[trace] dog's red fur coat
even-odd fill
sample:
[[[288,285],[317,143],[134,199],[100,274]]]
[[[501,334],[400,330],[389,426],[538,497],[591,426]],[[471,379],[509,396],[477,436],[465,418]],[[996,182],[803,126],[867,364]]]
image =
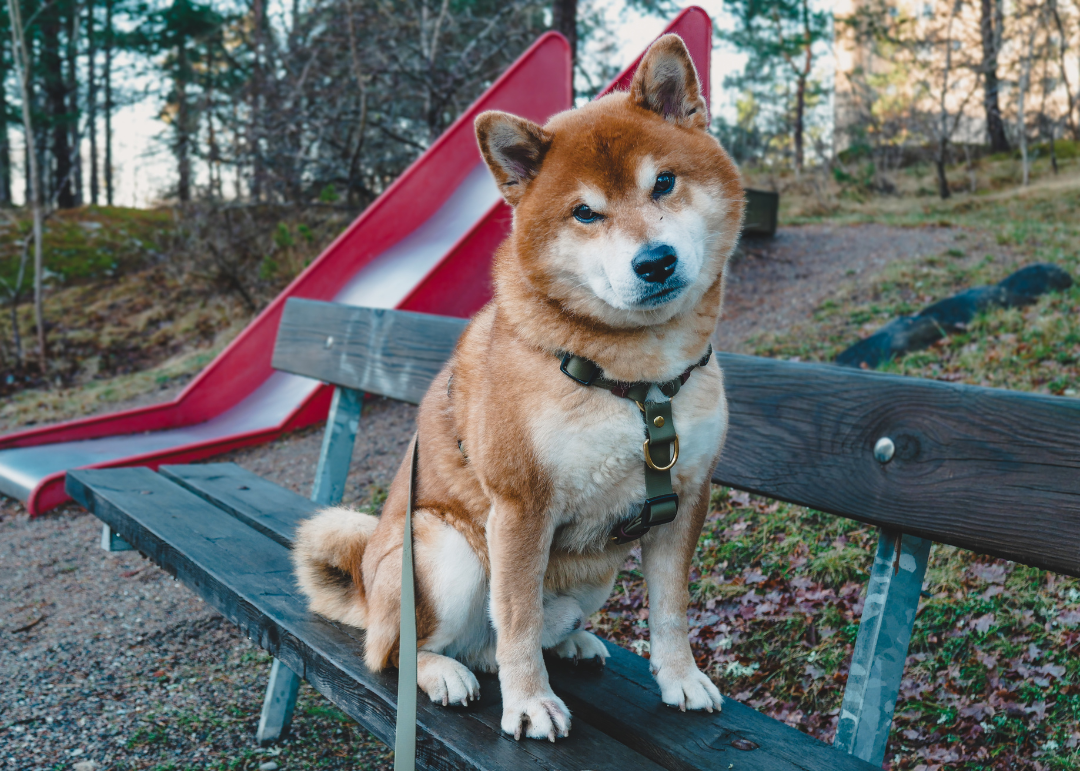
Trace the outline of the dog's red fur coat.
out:
[[[609,532],[644,500],[642,422],[637,406],[602,389],[583,387],[561,374],[556,353],[569,351],[598,363],[612,380],[662,382],[676,377],[704,354],[720,313],[725,263],[737,239],[744,206],[738,171],[707,129],[707,113],[691,60],[680,38],[668,35],[653,44],[628,90],[555,116],[543,127],[503,113],[483,113],[475,123],[482,152],[514,214],[513,231],[495,255],[495,297],[470,323],[454,354],[420,405],[417,509],[414,516],[420,685],[435,701],[465,703],[479,694],[471,669],[498,670],[504,705],[503,729],[513,734],[552,739],[569,731],[570,713],[549,686],[542,649],[571,658],[606,658],[606,647],[580,625],[605,602],[617,571],[632,546],[609,543]],[[665,702],[684,709],[720,708],[720,692],[695,666],[687,637],[688,570],[708,505],[710,478],[728,422],[721,373],[715,360],[694,374],[673,401],[673,417],[680,433],[681,455],[671,477],[681,505],[676,521],[650,531],[641,541],[643,570],[650,592],[651,664]],[[376,670],[396,663],[402,543],[408,468],[403,462],[379,518],[339,508],[327,510],[301,527],[295,552],[298,576],[315,612],[367,629],[364,660]],[[679,258],[673,277],[655,285],[632,268],[647,245],[658,243]],[[665,174],[674,178],[674,188],[663,192]]]

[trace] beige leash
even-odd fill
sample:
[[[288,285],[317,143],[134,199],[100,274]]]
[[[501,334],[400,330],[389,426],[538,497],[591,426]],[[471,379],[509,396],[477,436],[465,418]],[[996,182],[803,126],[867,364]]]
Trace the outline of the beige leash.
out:
[[[412,531],[412,519],[418,463],[418,435],[414,434],[411,446],[411,464],[402,550],[399,645],[399,666],[394,771],[415,771],[416,765],[417,685],[417,639]]]

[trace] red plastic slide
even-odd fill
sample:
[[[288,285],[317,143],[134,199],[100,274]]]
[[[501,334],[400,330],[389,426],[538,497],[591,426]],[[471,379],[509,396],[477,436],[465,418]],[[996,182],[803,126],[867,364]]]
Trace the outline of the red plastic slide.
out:
[[[317,259],[296,279],[172,402],[32,429],[0,437],[0,493],[24,500],[32,517],[66,501],[63,481],[67,469],[189,462],[268,440],[326,418],[331,388],[270,368],[273,344],[286,298],[296,297],[468,317],[491,297],[490,265],[493,252],[509,230],[511,215],[481,159],[473,133],[473,118],[486,109],[500,109],[540,122],[572,105],[569,47],[560,35],[549,32],[539,39]],[[684,10],[665,30],[682,35],[696,63],[708,100],[712,21],[697,7]],[[627,87],[640,56],[607,90]]]

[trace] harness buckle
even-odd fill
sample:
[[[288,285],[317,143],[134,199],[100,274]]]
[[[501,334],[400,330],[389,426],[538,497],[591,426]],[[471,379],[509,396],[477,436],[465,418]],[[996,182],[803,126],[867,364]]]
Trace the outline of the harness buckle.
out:
[[[674,520],[677,513],[679,499],[677,494],[673,492],[652,497],[645,500],[641,515],[641,520],[646,526],[646,530],[656,525],[665,524]]]
[[[564,355],[561,364],[560,371],[568,377],[578,383],[584,386],[591,386],[598,376],[601,369],[591,362],[582,359],[569,352]],[[592,367],[591,372],[585,379],[576,376],[569,371],[568,367],[575,358],[588,364]]]
[[[610,541],[616,544],[624,544],[632,542],[642,537],[654,526],[666,524],[674,520],[678,510],[678,496],[675,492],[656,496],[645,500],[641,512],[630,520],[622,522],[613,529]]]

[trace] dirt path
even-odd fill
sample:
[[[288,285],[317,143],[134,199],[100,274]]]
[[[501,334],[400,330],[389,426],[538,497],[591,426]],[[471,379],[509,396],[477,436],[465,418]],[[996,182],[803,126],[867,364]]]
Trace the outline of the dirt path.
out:
[[[714,336],[714,345],[719,350],[741,353],[753,352],[749,344],[753,338],[765,333],[780,333],[792,325],[803,321],[844,283],[865,281],[890,263],[939,253],[954,245],[959,229],[938,227],[902,228],[870,224],[853,226],[813,225],[781,229],[774,239],[755,239],[744,243],[728,272],[723,316]],[[970,234],[965,246],[973,250]]]
[[[0,767],[14,769],[75,768],[149,768],[162,763],[200,767],[259,768],[260,764],[277,763],[281,769],[318,763],[325,768],[382,768],[386,752],[305,685],[290,741],[277,750],[260,750],[253,739],[269,659],[189,591],[133,552],[106,555],[97,548],[98,521],[72,505],[33,521],[27,520],[21,505],[0,497],[0,748]],[[854,227],[809,226],[782,230],[774,241],[746,243],[743,255],[731,265],[724,317],[715,339],[719,350],[746,351],[752,336],[779,331],[804,319],[843,282],[866,280],[890,262],[943,251],[953,243],[957,232],[946,228],[903,229],[869,225]],[[415,416],[413,406],[381,400],[366,406],[345,498],[346,503],[366,502],[387,488],[405,450]],[[315,428],[223,457],[303,494],[309,494],[322,432]]]

